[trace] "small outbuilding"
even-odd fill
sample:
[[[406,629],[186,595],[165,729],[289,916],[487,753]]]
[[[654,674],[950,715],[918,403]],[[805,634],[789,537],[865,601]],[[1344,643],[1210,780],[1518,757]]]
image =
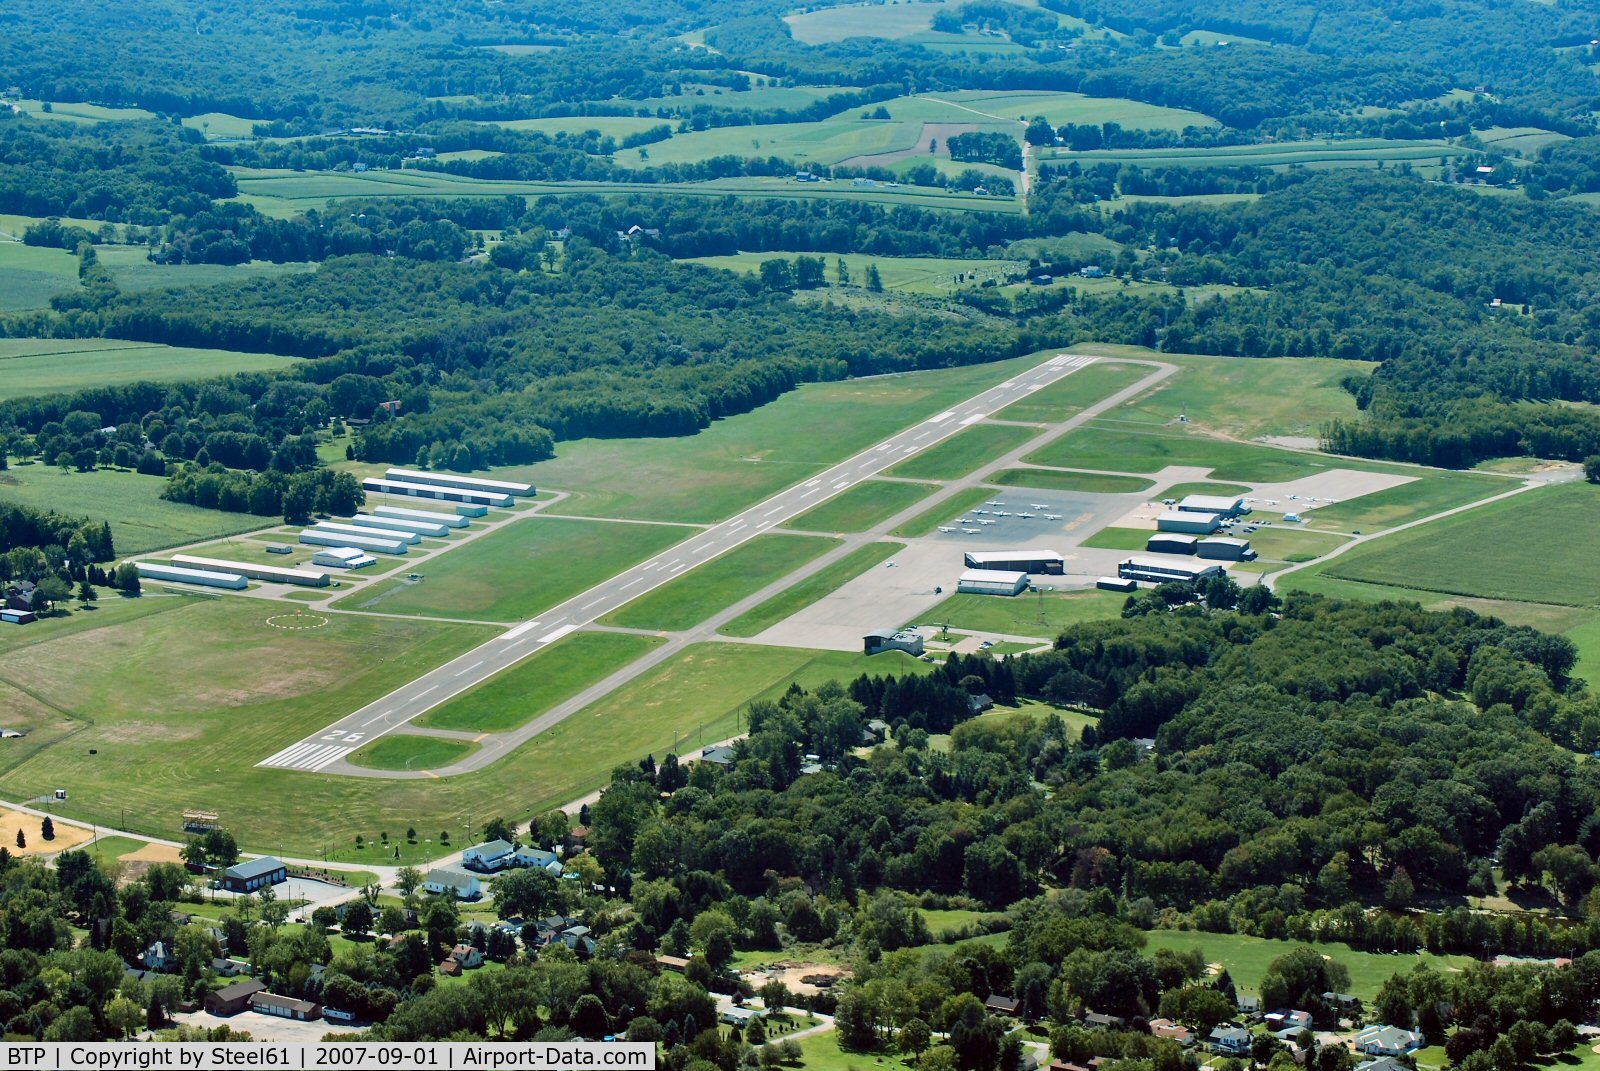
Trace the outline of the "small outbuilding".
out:
[[[902,630],[880,629],[867,634],[863,637],[864,653],[870,655],[890,651],[902,651],[917,657],[924,653],[924,640],[915,630]]]
[[[250,1006],[251,998],[267,989],[265,984],[258,979],[248,979],[220,989],[206,995],[204,1005],[206,1012],[212,1015],[225,1017],[237,1014]]]
[[[423,887],[425,891],[439,895],[449,894],[460,900],[475,900],[482,896],[482,885],[477,877],[465,871],[453,868],[441,867],[429,871],[424,880]]]

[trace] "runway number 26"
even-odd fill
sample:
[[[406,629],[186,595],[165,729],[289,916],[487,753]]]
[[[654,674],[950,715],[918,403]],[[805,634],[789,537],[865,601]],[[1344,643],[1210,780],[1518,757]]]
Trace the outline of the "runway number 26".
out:
[[[355,743],[362,739],[365,734],[361,733],[352,733],[341,730],[333,730],[320,738],[326,741],[337,741],[345,743]]]

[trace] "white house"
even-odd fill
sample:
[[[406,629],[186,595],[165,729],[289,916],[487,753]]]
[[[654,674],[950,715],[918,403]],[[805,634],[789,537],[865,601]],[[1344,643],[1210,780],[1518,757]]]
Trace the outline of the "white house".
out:
[[[463,943],[455,945],[450,954],[450,958],[460,965],[462,969],[467,970],[479,968],[483,965],[484,959],[482,952],[470,944]]]
[[[501,838],[466,848],[463,853],[463,865],[469,868],[490,872],[497,871],[512,862],[515,850],[512,844]]]
[[[437,868],[429,871],[423,883],[423,889],[431,894],[450,894],[461,900],[472,900],[482,896],[482,885],[477,877],[464,871],[451,868]]]
[[[1358,1051],[1374,1056],[1400,1056],[1424,1047],[1426,1043],[1424,1036],[1419,1032],[1385,1024],[1378,1024],[1367,1027],[1358,1033],[1355,1044]]]

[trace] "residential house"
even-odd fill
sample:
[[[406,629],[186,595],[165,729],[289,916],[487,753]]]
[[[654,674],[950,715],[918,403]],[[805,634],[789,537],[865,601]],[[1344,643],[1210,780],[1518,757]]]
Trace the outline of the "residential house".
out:
[[[1313,1018],[1309,1012],[1292,1009],[1276,1009],[1265,1014],[1264,1020],[1270,1032],[1277,1033],[1287,1030],[1296,1032],[1303,1029],[1312,1029]]]
[[[732,747],[717,745],[702,749],[701,760],[723,766],[731,766],[735,758],[735,753]]]
[[[140,961],[146,969],[158,972],[164,972],[170,970],[176,965],[176,961],[170,954],[168,948],[163,941],[157,941],[152,943],[140,956]]]
[[[510,864],[515,854],[515,845],[502,839],[497,839],[464,849],[462,861],[464,868],[491,873],[499,870]]]
[[[1361,1000],[1353,994],[1332,992],[1328,991],[1320,995],[1323,1002],[1329,1006],[1341,1012],[1355,1012],[1360,1010]]]
[[[1356,1035],[1356,1047],[1358,1051],[1374,1056],[1400,1056],[1424,1047],[1426,1043],[1424,1036],[1419,1032],[1385,1024],[1375,1024],[1365,1028]]]
[[[1259,1015],[1261,1005],[1258,997],[1240,994],[1236,998],[1236,1006],[1239,1012],[1245,1016],[1252,1017]]]
[[[742,1029],[755,1020],[763,1017],[763,1012],[759,1009],[740,1006],[732,1006],[723,1010],[719,1014],[719,1021],[725,1025],[736,1026]]]
[[[451,951],[448,958],[458,963],[463,970],[477,969],[483,965],[484,959],[482,952],[471,944],[456,944]]]
[[[462,975],[463,969],[459,961],[452,958],[446,958],[440,965],[438,969],[440,974],[450,977],[458,977]]]
[[[1059,1060],[1055,1060],[1049,1066],[1048,1071],[1090,1071],[1086,1066],[1071,1062]]]
[[[1013,1016],[1017,1014],[1020,1003],[1017,999],[1005,995],[990,993],[985,1002],[985,1008],[991,1011],[1008,1016]]]
[[[1234,1055],[1249,1054],[1252,1042],[1252,1034],[1241,1027],[1231,1024],[1222,1024],[1212,1030],[1208,1038],[1208,1042],[1213,1051],[1225,1054]]]
[[[986,694],[970,695],[967,700],[970,713],[976,716],[994,708],[994,700]]]
[[[204,1005],[206,1012],[215,1016],[232,1016],[246,1009],[255,995],[265,991],[266,987],[264,983],[255,979],[250,979],[220,989],[206,995]]]
[[[584,925],[576,924],[563,929],[558,936],[559,940],[571,949],[585,955],[593,954],[598,943],[592,938],[590,928]]]
[[[659,954],[655,958],[655,962],[663,971],[672,971],[680,974],[685,972],[689,962],[689,958]]]
[[[1149,1021],[1150,1032],[1154,1036],[1176,1041],[1182,1046],[1187,1047],[1194,1043],[1194,1033],[1188,1028],[1170,1019],[1158,1018]]]
[[[1394,1057],[1382,1056],[1358,1064],[1355,1071],[1411,1071],[1411,1069]]]
[[[1083,1016],[1083,1024],[1090,1029],[1100,1029],[1119,1028],[1123,1026],[1125,1021],[1121,1017],[1095,1012],[1089,1012]]]
[[[475,900],[482,896],[482,885],[477,877],[464,871],[445,867],[429,870],[423,882],[423,889],[427,892],[439,895],[449,894],[460,900]]]
[[[311,1021],[321,1017],[321,1007],[314,1002],[257,991],[250,999],[250,1010],[260,1013],[298,1021]]]
[[[25,580],[18,580],[4,585],[4,608],[17,611],[36,612],[44,608],[44,601],[35,584]]]
[[[229,958],[212,958],[211,967],[213,973],[222,978],[234,978],[242,975],[247,976],[251,973],[250,964]]]
[[[889,738],[890,730],[888,723],[880,719],[874,719],[867,722],[862,731],[860,743],[864,746],[872,746],[883,743]]]
[[[541,869],[556,877],[560,877],[564,869],[561,856],[555,852],[533,848],[518,848],[514,854],[512,866]]]

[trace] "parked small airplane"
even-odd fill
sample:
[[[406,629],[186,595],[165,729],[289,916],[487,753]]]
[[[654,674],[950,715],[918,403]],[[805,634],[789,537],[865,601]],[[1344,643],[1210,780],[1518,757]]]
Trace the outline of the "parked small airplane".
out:
[[[945,526],[938,526],[938,532],[947,534],[955,532],[957,528]]]
[[[1039,503],[1032,503],[1030,508],[1041,510],[1047,508],[1047,504]]]
[[[1063,515],[1048,514],[1044,514],[1043,517],[1048,520],[1061,520]]]
[[[965,528],[961,530],[965,534],[978,534],[978,529],[974,528]]]
[[[1030,512],[1024,512],[1018,515],[1022,518],[1032,518],[1036,515]]]

